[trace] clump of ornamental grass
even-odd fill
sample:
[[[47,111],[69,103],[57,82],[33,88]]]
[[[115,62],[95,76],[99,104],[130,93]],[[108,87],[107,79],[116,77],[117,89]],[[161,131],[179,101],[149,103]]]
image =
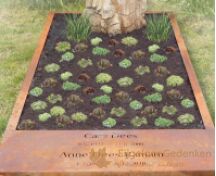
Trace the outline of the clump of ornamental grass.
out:
[[[109,128],[110,128],[114,127],[117,123],[115,119],[111,117],[110,117],[106,119],[102,122],[102,124],[103,126]]]
[[[147,18],[147,24],[148,24],[146,28],[146,35],[149,40],[154,42],[158,42],[167,41],[170,35],[171,31],[171,26],[169,20],[167,16],[163,14],[164,15],[159,15],[155,14],[150,16]]]
[[[76,15],[72,14],[74,15],[66,16],[67,30],[67,38],[70,40],[74,40],[72,41],[78,42],[83,41],[88,39],[88,38],[91,33],[91,26],[90,22],[89,17],[85,16]]]

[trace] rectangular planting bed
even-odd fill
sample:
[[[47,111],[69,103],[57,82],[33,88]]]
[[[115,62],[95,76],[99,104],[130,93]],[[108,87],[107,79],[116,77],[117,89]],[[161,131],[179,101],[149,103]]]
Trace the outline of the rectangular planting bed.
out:
[[[8,125],[0,151],[0,173],[5,174],[31,173],[64,174],[68,173],[76,175],[101,175],[105,174],[114,175],[134,174],[141,175],[145,174],[162,175],[214,175],[214,127],[194,71],[185,45],[174,15],[168,13],[171,32],[167,41],[156,43],[151,41],[148,37],[146,28],[142,28],[127,34],[123,34],[111,37],[105,34],[92,32],[86,42],[76,42],[69,40],[66,34],[67,29],[66,18],[77,15],[73,13],[57,14],[49,14],[47,22],[29,68],[28,72]],[[147,12],[147,18],[152,16],[154,12]],[[163,14],[157,13],[156,15],[160,17]]]

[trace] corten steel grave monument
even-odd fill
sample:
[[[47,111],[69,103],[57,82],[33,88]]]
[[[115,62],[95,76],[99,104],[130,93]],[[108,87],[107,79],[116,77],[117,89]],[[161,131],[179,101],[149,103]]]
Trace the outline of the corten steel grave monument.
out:
[[[63,175],[88,176],[92,175],[96,176],[107,175],[145,175],[180,176],[198,175],[201,176],[213,176],[214,172],[214,127],[200,87],[190,60],[186,46],[182,37],[174,15],[170,14],[170,19],[172,26],[178,45],[192,88],[204,125],[205,129],[167,129],[113,130],[23,130],[16,130],[33,77],[42,51],[45,45],[55,14],[50,13],[28,71],[19,95],[15,104],[12,115],[5,133],[3,141],[0,148],[0,173],[3,175],[25,175],[26,173],[34,175],[36,173],[43,175]],[[149,14],[154,12],[145,12]]]

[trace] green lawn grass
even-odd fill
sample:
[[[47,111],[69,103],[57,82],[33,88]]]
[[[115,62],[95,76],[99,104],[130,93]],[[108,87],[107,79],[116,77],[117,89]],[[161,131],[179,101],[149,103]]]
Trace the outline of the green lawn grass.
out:
[[[0,91],[0,136],[3,134],[12,111],[13,106],[19,91],[32,56],[37,44],[40,32],[41,32],[49,10],[55,10],[60,11],[69,10],[82,11],[84,4],[83,0],[77,0],[69,2],[67,0],[63,1],[63,7],[57,5],[46,6],[31,5],[37,1],[33,0],[0,0]],[[212,116],[214,118],[214,11],[212,5],[212,0],[187,0],[187,7],[184,3],[184,0],[151,0],[149,4],[149,10],[174,10],[177,14],[177,18],[188,48],[195,69]],[[44,1],[51,2],[50,0],[41,0],[44,4]]]

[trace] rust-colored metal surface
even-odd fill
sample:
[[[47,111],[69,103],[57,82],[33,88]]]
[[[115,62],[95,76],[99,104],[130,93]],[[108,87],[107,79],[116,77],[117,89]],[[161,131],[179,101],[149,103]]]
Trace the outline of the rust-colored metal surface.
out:
[[[160,175],[165,176],[189,176],[193,175],[200,176],[214,176],[214,127],[200,87],[190,60],[189,55],[174,15],[170,14],[170,19],[191,84],[204,123],[205,129],[186,129],[152,130],[126,130],[100,131],[82,130],[48,131],[44,130],[36,131],[16,131],[16,126],[23,108],[28,91],[42,50],[45,44],[48,33],[53,20],[54,14],[49,14],[47,22],[29,68],[28,72],[17,100],[2,143],[0,147],[0,172],[3,175],[25,175],[24,173],[35,175],[52,175],[99,176],[114,175],[119,176],[126,175],[141,176],[145,175],[154,176]]]

